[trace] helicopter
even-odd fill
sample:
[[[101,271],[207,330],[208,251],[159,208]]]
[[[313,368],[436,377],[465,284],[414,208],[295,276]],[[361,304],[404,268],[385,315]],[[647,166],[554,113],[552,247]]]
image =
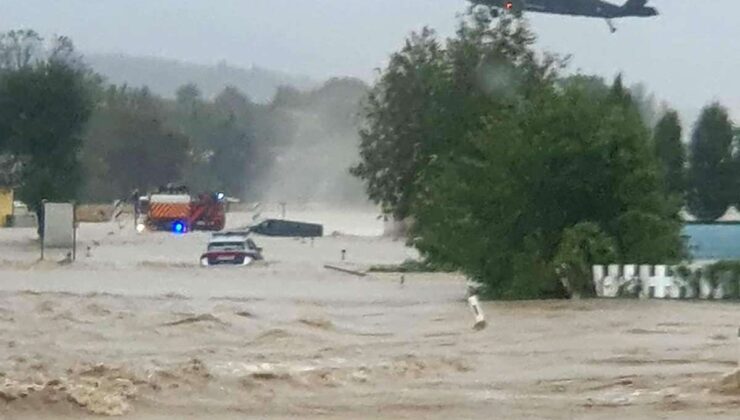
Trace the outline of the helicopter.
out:
[[[492,8],[492,13],[497,17],[501,10],[518,14],[529,12],[601,18],[605,19],[612,33],[617,32],[612,20],[617,18],[636,17],[656,17],[659,13],[655,8],[647,6],[648,0],[628,0],[621,6],[602,0],[468,0],[475,5],[484,5]]]

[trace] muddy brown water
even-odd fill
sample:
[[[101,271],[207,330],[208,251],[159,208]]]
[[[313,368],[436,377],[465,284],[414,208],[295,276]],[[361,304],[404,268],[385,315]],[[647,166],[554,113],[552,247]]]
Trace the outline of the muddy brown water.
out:
[[[268,256],[268,263],[242,269],[201,269],[194,263],[207,237],[201,234],[175,238],[164,235],[109,234],[111,226],[83,225],[80,237],[94,246],[91,255],[70,266],[34,263],[33,247],[17,246],[32,235],[28,231],[0,232],[0,341],[0,418],[79,418],[109,415],[150,419],[215,418],[223,419],[388,418],[572,419],[739,418],[740,391],[720,387],[722,376],[735,369],[740,350],[737,343],[738,306],[721,303],[614,301],[482,303],[490,325],[483,331],[472,330],[473,317],[465,302],[465,280],[455,275],[406,275],[403,286],[395,274],[372,275],[361,278],[325,270],[321,264],[337,262],[341,248],[358,264],[401,262],[414,253],[398,242],[378,237],[342,236],[323,238],[313,244],[292,240],[260,240]]]

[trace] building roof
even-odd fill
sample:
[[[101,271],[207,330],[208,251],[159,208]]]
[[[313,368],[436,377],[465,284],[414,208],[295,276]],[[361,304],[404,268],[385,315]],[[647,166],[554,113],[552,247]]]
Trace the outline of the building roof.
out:
[[[683,221],[690,222],[696,221],[697,219],[690,213],[686,207],[685,207],[683,208],[682,208],[679,214]]]
[[[724,215],[717,219],[718,222],[731,222],[740,221],[740,213],[736,207],[732,206],[730,206],[727,210]]]

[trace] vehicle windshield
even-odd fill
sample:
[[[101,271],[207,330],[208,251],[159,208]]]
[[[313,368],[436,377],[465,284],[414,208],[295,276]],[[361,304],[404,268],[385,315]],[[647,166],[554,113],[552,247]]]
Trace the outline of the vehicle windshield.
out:
[[[245,242],[220,242],[218,243],[210,243],[208,246],[208,251],[240,251],[245,250]]]

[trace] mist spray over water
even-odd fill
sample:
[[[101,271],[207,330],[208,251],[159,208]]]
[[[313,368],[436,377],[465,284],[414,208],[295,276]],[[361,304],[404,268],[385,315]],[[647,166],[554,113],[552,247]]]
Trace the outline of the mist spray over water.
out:
[[[261,178],[260,199],[266,203],[290,203],[294,206],[317,205],[345,208],[374,208],[366,196],[362,182],[349,173],[349,167],[359,160],[359,142],[358,125],[361,102],[365,95],[367,87],[360,81],[352,79],[333,79],[317,90],[303,93],[292,92],[289,100],[275,99],[274,106],[281,108],[285,124],[290,126],[281,137],[275,151],[272,165]]]
[[[358,148],[359,140],[356,134],[340,133],[317,116],[307,112],[298,111],[293,113],[293,117],[297,124],[295,135],[275,159],[275,163],[263,180],[266,186],[262,199],[269,202],[284,202],[342,204],[366,204],[362,183],[348,173],[348,169],[358,158]]]

